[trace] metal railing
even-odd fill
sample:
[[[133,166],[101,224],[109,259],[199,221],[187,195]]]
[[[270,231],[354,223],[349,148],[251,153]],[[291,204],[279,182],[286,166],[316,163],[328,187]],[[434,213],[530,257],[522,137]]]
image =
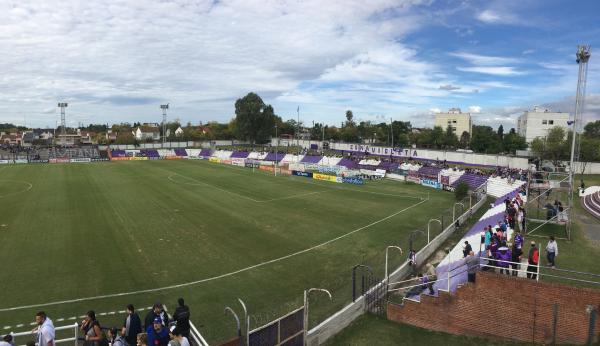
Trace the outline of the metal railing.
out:
[[[79,345],[78,344],[79,332],[79,326],[76,322],[74,324],[56,327],[55,326],[55,331],[69,330],[72,329],[73,331],[73,337],[66,338],[60,339],[54,339],[55,344],[60,344],[64,343],[73,342],[75,346]],[[13,338],[20,337],[25,337],[29,336],[37,339],[37,333],[35,328],[33,331],[29,331],[16,333],[11,333]],[[25,344],[18,344],[18,346],[25,346]]]
[[[84,341],[84,339],[80,337],[80,327],[78,323],[68,325],[55,327],[54,330],[57,331],[65,331],[72,330],[74,336],[60,339],[55,339],[54,342],[56,344],[60,344],[72,342],[74,346],[78,346],[80,341]],[[208,344],[198,330],[194,324],[190,320],[190,335],[195,345],[204,346],[208,346]],[[30,337],[37,340],[37,328],[32,331],[28,331],[16,333],[10,333],[14,338],[23,337]],[[26,344],[18,343],[17,346],[26,346]]]

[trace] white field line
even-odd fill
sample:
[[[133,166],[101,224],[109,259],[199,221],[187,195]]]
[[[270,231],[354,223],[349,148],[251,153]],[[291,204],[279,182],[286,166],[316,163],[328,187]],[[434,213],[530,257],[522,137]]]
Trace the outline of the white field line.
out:
[[[3,198],[19,194],[27,192],[33,188],[33,184],[30,182],[18,180],[4,179],[0,179],[0,182],[4,181],[9,182],[15,182],[24,184],[28,185],[26,188],[19,191],[14,192],[3,195],[0,195],[0,198]]]
[[[207,278],[174,285],[128,292],[117,293],[88,297],[37,304],[25,305],[0,309],[0,312],[4,312],[57,305],[109,298],[119,297],[167,290],[195,285],[220,279],[255,269],[309,252],[327,245],[392,218],[427,201],[427,199],[422,199],[421,201],[414,204],[373,222],[369,224],[356,229],[324,242],[308,248],[280,257],[243,268],[238,270]]]
[[[300,197],[317,194],[327,191],[318,191],[298,194],[282,197],[264,200],[258,200],[239,194],[235,192],[223,189],[208,183],[203,182],[193,178],[177,173],[173,173],[167,178],[171,181],[177,184],[182,184],[195,186],[204,185],[214,188],[218,190],[223,191],[247,199],[256,203],[263,203],[282,200]],[[196,182],[194,183],[189,183],[173,180],[173,176],[176,175],[183,177],[187,179]]]
[[[104,312],[97,314],[103,316],[109,315],[124,314],[127,312],[124,310],[120,310],[118,311]],[[57,322],[62,322],[66,320],[74,320],[78,317],[74,316],[73,317],[65,318],[58,318],[54,320]],[[153,307],[149,307],[145,308],[144,307],[136,309],[136,311],[151,310],[152,308]],[[15,328],[20,328],[25,326],[27,324],[24,323],[15,325]],[[11,326],[4,326],[3,329],[10,329],[13,327]],[[36,322],[32,322],[28,324],[32,326],[36,325]],[[86,316],[82,316],[79,318],[83,318]]]

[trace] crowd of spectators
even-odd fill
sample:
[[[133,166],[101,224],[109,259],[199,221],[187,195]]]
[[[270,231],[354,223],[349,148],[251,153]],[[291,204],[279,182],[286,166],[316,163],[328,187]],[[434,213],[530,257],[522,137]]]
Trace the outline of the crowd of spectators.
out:
[[[127,315],[121,327],[105,327],[100,324],[93,310],[88,311],[83,320],[78,324],[82,336],[81,340],[85,346],[190,346],[190,309],[185,303],[183,298],[179,298],[177,307],[172,316],[169,316],[160,302],[155,303],[152,309],[148,312],[143,321],[135,310],[134,306],[130,304],[126,307]],[[55,340],[56,336],[54,324],[44,311],[39,311],[35,317],[37,326],[32,330],[35,340],[28,341],[27,346],[55,346]],[[0,341],[0,346],[14,346],[12,335],[5,335],[4,341]]]

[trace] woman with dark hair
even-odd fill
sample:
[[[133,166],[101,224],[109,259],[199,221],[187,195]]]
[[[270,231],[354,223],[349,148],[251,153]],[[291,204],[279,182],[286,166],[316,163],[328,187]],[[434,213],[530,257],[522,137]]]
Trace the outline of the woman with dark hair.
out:
[[[80,331],[84,334],[85,338],[84,346],[98,346],[100,342],[103,338],[102,331],[99,323],[96,319],[95,312],[91,310],[87,312],[87,313],[84,319],[81,323]]]

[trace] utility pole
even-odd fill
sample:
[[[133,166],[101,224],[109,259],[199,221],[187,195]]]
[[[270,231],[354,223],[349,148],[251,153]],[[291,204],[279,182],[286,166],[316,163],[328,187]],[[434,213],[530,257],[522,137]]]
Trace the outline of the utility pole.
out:
[[[300,149],[299,140],[299,129],[300,125],[299,114],[299,105],[297,108],[297,135],[296,133],[297,138],[298,154],[299,156],[299,147]]]

